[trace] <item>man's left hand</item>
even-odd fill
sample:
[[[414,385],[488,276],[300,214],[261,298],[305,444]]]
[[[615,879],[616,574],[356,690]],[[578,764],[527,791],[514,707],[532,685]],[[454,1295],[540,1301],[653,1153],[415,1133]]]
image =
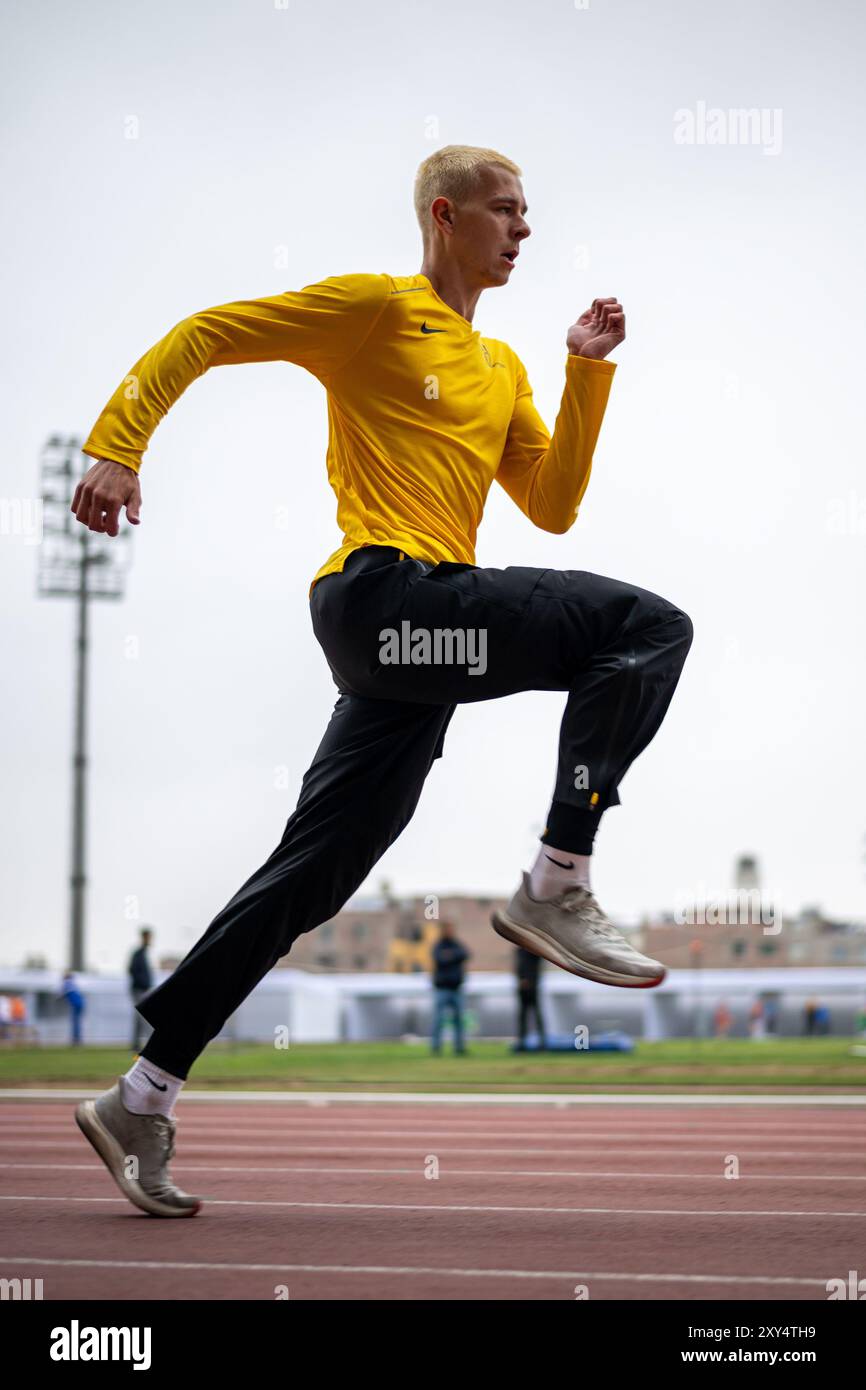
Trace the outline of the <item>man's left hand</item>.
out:
[[[602,360],[625,339],[625,319],[622,306],[615,297],[595,299],[591,308],[581,315],[568,331],[567,342],[569,353]]]

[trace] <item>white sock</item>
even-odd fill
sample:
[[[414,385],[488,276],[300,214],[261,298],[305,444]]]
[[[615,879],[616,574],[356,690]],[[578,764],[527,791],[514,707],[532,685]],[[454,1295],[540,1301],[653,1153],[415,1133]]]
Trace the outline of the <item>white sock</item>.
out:
[[[550,899],[577,885],[590,888],[590,870],[591,856],[561,851],[545,843],[541,843],[537,858],[530,871],[530,895],[537,900]]]
[[[142,1115],[158,1114],[171,1117],[176,1101],[184,1082],[144,1059],[139,1057],[123,1078],[122,1096],[124,1107],[132,1113]]]

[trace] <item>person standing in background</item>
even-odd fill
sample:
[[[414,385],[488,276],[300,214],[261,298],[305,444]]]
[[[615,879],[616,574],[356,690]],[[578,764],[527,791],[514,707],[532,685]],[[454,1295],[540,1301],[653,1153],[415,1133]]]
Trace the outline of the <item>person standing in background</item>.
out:
[[[70,1015],[71,1035],[70,1042],[72,1046],[79,1046],[82,1042],[82,1017],[85,1010],[85,999],[78,986],[72,971],[68,971],[64,974],[60,997],[65,998],[69,1007]]]
[[[433,1054],[441,1052],[441,1036],[446,1013],[451,1013],[453,1021],[455,1054],[462,1056],[465,1052],[463,1032],[463,1007],[462,990],[465,963],[470,957],[470,951],[455,937],[453,925],[443,920],[440,930],[440,939],[433,948],[434,1019],[431,1045]]]
[[[763,1041],[766,1037],[764,1011],[764,1006],[761,998],[755,998],[749,1012],[749,1037],[755,1041]]]
[[[719,1001],[714,1013],[714,1030],[716,1038],[728,1038],[733,1020],[730,1009],[725,1001]]]
[[[153,988],[153,973],[148,954],[152,938],[152,930],[146,927],[141,929],[141,942],[130,958],[128,970],[130,981],[130,992],[133,1005],[133,1028],[131,1046],[133,1052],[139,1054],[144,1022],[137,1009],[138,1002]]]
[[[20,1038],[22,1042],[26,1040],[28,1024],[26,1001],[21,995],[13,995],[8,1002],[11,1015],[11,1036]]]
[[[814,1028],[817,1035],[824,1036],[829,1035],[831,1026],[831,1015],[827,1004],[819,1003],[815,1011],[814,1020]]]
[[[546,1049],[547,1043],[539,998],[539,978],[543,959],[517,946],[515,953],[515,967],[517,982],[519,1013],[518,1018],[518,1046],[521,1050],[525,1049],[529,1014],[533,1015],[538,1035],[540,1049]]]

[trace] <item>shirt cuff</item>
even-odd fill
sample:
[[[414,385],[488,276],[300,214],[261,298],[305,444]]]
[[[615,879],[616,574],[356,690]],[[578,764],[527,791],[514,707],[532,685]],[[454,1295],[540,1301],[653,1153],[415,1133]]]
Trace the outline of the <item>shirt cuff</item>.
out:
[[[140,462],[134,462],[117,456],[123,451],[117,450],[111,450],[107,453],[91,445],[89,440],[80,447],[82,453],[99,461],[109,461],[117,463],[128,468],[136,474],[140,472]]]
[[[587,371],[591,373],[600,373],[605,376],[612,377],[616,369],[617,364],[606,359],[595,359],[582,356],[578,354],[569,353],[567,359],[567,369],[582,371]]]

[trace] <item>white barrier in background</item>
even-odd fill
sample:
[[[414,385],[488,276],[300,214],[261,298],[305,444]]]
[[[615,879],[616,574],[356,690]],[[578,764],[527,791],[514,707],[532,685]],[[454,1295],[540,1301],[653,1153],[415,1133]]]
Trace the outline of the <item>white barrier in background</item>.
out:
[[[546,1026],[550,1034],[571,1035],[579,1025],[598,1031],[617,1027],[637,1038],[711,1036],[713,1009],[724,1000],[734,1018],[730,1036],[747,1036],[749,1011],[756,998],[775,1000],[778,1036],[802,1036],[805,1003],[811,998],[830,1008],[832,1033],[851,1036],[866,1001],[866,967],[839,967],[672,970],[662,985],[652,990],[615,989],[582,980],[549,966],[543,970],[541,987]],[[219,1038],[275,1043],[356,1041],[428,1035],[432,1004],[430,978],[422,974],[316,974],[290,969],[272,970],[229,1021]],[[92,1043],[128,1043],[131,1034],[132,1010],[125,978],[82,974],[76,978],[88,1004],[84,1017],[84,1041]],[[503,972],[478,972],[469,974],[464,992],[471,1037],[513,1037],[516,1026],[515,978]],[[63,1043],[70,1037],[66,1004],[56,999],[61,977],[53,972],[0,970],[0,992],[22,995],[42,1043]]]

